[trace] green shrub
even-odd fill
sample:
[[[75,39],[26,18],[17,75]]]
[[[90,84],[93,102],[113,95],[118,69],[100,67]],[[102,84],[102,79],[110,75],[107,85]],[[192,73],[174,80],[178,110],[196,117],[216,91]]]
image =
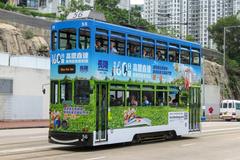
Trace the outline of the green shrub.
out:
[[[4,3],[0,2],[0,8],[3,9],[4,9],[5,5]]]
[[[27,8],[26,8],[22,6],[23,7],[18,7],[13,4],[9,3],[5,4],[2,2],[0,2],[0,8],[3,9],[11,11],[15,11],[21,13],[25,15],[30,15],[34,17],[38,17],[36,16],[40,17],[53,18],[53,19],[57,18],[56,13],[43,13]]]
[[[18,7],[17,10],[18,12],[26,15],[31,15],[31,11],[30,13],[29,9],[22,7]]]
[[[25,39],[32,39],[34,36],[33,32],[31,30],[27,30],[23,32],[23,35]]]
[[[16,11],[17,9],[17,8],[14,4],[8,3],[6,3],[4,9],[11,11]]]

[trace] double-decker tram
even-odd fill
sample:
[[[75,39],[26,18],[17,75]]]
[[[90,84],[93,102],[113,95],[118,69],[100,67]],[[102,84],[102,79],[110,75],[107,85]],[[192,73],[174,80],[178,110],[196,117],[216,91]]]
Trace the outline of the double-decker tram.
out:
[[[56,143],[84,146],[95,146],[119,143],[142,141],[149,138],[156,138],[162,136],[168,138],[176,136],[186,135],[192,132],[200,132],[200,87],[202,75],[201,74],[201,47],[199,44],[143,31],[135,29],[94,20],[68,20],[55,23],[51,26],[51,48],[50,52],[51,62],[51,92],[49,142]]]

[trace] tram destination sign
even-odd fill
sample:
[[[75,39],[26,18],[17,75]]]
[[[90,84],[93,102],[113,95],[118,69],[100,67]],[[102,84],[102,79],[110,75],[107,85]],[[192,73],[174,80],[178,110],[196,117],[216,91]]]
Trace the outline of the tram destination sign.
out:
[[[67,17],[68,20],[73,19],[81,19],[88,18],[90,14],[91,11],[89,10],[87,11],[81,11],[73,12],[69,13],[69,15]]]
[[[59,65],[58,68],[58,73],[61,74],[72,74],[76,73],[76,66],[74,65]]]

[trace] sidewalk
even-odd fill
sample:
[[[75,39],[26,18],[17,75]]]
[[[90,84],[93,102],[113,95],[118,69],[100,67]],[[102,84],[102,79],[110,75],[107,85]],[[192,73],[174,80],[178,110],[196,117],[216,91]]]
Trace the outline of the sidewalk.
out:
[[[49,121],[47,120],[8,120],[4,121],[0,121],[0,129],[12,129],[29,128],[39,128],[48,127],[49,125]]]

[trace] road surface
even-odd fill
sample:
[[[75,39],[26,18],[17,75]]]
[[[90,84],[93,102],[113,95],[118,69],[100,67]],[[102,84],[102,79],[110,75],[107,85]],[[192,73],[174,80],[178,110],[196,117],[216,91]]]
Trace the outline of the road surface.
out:
[[[0,160],[24,160],[28,159],[41,160],[104,160],[176,160],[240,160],[239,152],[240,150],[240,122],[206,122],[202,124],[202,133],[185,136],[177,140],[153,142],[137,145],[115,145],[93,148],[81,148],[61,145],[49,144],[47,140],[47,134],[48,130],[47,128],[31,129],[22,129],[0,130]]]

